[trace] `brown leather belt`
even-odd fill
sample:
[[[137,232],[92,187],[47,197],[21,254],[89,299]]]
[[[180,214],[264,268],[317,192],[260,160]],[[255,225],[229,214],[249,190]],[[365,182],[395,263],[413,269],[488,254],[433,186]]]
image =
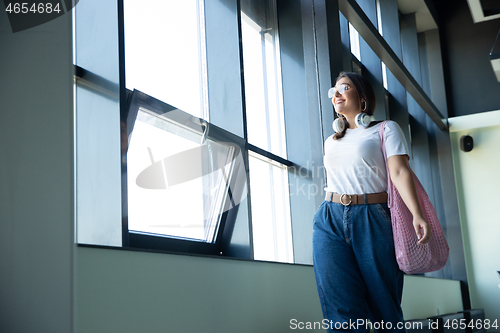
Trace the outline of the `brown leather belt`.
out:
[[[327,201],[339,203],[343,204],[345,206],[361,204],[367,204],[386,203],[388,198],[388,194],[386,192],[366,194],[352,194],[354,195],[346,194],[341,194],[329,192],[326,192],[325,200]]]

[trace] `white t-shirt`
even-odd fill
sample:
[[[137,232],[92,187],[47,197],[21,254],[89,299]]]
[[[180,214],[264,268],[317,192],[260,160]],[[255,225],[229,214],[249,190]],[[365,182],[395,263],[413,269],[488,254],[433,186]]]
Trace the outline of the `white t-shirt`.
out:
[[[379,132],[380,123],[369,128],[362,128],[348,129],[344,137],[339,140],[334,140],[332,134],[325,142],[325,147],[324,164],[327,175],[327,185],[324,191],[342,194],[357,194],[387,192],[387,172],[380,141]],[[394,155],[408,155],[408,150],[406,141],[403,133],[399,125],[393,121],[388,121],[385,126],[384,130],[385,134],[385,143],[387,158]]]

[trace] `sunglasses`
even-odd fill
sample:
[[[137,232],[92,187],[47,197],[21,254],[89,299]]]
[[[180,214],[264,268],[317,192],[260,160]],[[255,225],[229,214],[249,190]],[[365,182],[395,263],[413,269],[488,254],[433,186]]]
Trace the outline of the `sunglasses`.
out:
[[[328,96],[329,98],[333,98],[337,92],[340,94],[344,94],[345,92],[351,88],[347,83],[342,83],[344,84],[340,84],[339,87],[333,87],[328,90]]]

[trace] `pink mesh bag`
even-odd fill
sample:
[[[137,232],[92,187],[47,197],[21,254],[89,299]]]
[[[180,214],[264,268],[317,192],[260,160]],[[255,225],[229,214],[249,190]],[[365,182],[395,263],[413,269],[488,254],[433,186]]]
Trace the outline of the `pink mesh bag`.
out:
[[[388,183],[388,207],[390,208],[393,234],[396,256],[399,267],[402,271],[408,274],[413,274],[430,272],[438,270],[444,267],[448,259],[449,252],[449,248],[435,210],[425,190],[415,174],[412,172],[419,199],[425,218],[431,227],[432,237],[430,241],[426,244],[417,245],[418,240],[413,225],[413,217],[390,178],[388,168],[386,163]],[[386,121],[380,124],[379,134],[381,139],[381,146],[386,161],[385,140],[384,128]]]

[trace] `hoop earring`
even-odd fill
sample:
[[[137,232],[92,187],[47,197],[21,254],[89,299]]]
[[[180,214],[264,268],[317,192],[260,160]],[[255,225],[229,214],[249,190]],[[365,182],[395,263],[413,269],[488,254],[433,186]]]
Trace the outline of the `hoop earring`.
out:
[[[362,100],[361,103],[365,102],[364,103],[364,107],[362,108],[362,112],[365,112],[367,108],[367,104],[366,100]]]

